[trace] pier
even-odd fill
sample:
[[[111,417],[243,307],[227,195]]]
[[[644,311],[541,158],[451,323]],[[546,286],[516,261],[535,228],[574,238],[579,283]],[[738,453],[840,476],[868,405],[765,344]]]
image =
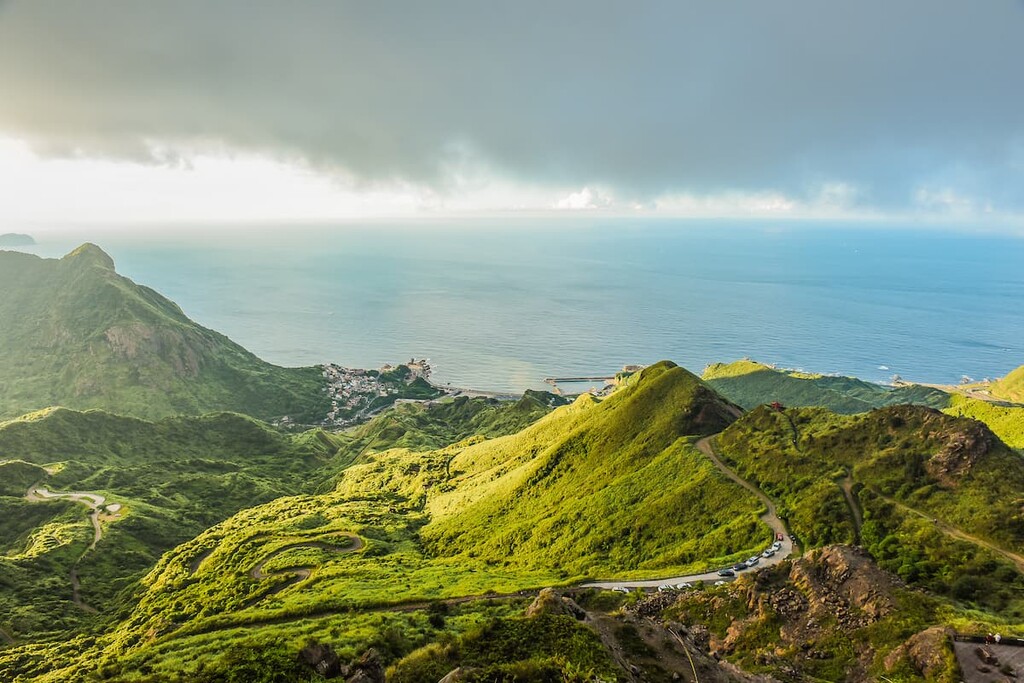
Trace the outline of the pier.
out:
[[[549,377],[544,380],[547,384],[554,385],[561,383],[584,382],[611,382],[615,380],[615,375],[609,376],[599,376],[577,377]]]

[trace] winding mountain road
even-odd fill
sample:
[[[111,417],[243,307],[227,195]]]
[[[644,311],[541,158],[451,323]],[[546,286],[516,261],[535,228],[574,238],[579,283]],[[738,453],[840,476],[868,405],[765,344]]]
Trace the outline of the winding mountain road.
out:
[[[25,494],[28,500],[34,502],[57,499],[64,499],[82,504],[89,508],[88,516],[93,527],[94,532],[92,542],[75,562],[69,573],[69,578],[72,588],[72,600],[74,604],[84,611],[96,614],[97,610],[83,601],[80,594],[81,583],[77,570],[78,566],[87,553],[95,549],[103,535],[102,527],[99,518],[101,510],[106,503],[105,497],[98,494],[85,492],[52,492],[42,487],[34,486]]]
[[[714,451],[711,435],[696,442],[695,447],[711,461],[724,475],[756,496],[765,507],[765,512],[760,515],[760,519],[772,529],[776,537],[781,534],[782,538],[780,550],[770,557],[761,559],[758,568],[779,564],[794,553],[794,545],[790,537],[788,529],[778,515],[775,504],[758,488],[742,478],[730,468],[724,464]],[[655,588],[665,585],[676,585],[683,582],[730,580],[730,577],[720,577],[715,569],[708,572],[650,580],[616,581],[600,581],[581,584],[583,588],[613,589],[618,588]]]

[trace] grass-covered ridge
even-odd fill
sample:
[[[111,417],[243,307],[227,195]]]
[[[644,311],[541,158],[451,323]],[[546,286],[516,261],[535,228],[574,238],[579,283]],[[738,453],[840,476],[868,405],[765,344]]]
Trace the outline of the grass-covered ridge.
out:
[[[947,404],[950,396],[939,390],[915,385],[888,387],[849,377],[814,374],[778,369],[748,359],[730,363],[718,363],[707,366],[702,376],[707,383],[725,397],[746,409],[752,409],[759,405],[776,402],[795,407],[822,407],[842,414],[855,414],[890,405],[914,404],[943,409]]]
[[[1024,405],[995,403],[955,394],[951,399],[950,404],[942,410],[948,414],[960,417],[968,417],[985,423],[1004,443],[1019,450],[1024,450]]]
[[[934,592],[1009,615],[1024,617],[1024,578],[1020,572],[1024,562],[1024,458],[1007,447],[981,423],[916,406],[898,406],[846,417],[821,409],[791,409],[778,413],[762,406],[729,427],[717,440],[721,454],[747,479],[756,483],[780,504],[780,510],[806,545],[816,546],[839,542],[864,544],[882,567]]]
[[[990,387],[990,391],[993,396],[1001,399],[1018,403],[1024,403],[1024,364],[1009,373],[1003,378],[992,383]]]
[[[335,492],[282,497],[244,509],[165,554],[116,612],[116,624],[94,643],[105,655],[75,660],[57,676],[74,677],[96,666],[111,671],[130,671],[157,651],[173,657],[175,641],[210,650],[243,628],[257,634],[279,622],[402,609],[435,600],[499,593],[611,575],[666,575],[694,566],[702,568],[748,555],[767,541],[770,531],[757,520],[759,502],[723,476],[691,444],[694,437],[722,430],[739,412],[692,375],[669,363],[655,365],[603,402],[585,396],[513,434],[489,439],[480,434],[446,447],[417,452],[402,448],[377,451],[389,439],[419,441],[432,438],[429,429],[408,429],[432,414],[503,431],[496,406],[456,401],[421,412],[403,407],[400,425],[379,417],[375,427],[331,438],[342,449],[334,459],[354,457],[356,464],[342,471]],[[48,664],[30,661],[22,648],[0,658],[0,670],[44,672]],[[536,413],[537,395],[499,409],[513,422]]]
[[[29,254],[0,251],[0,367],[0,419],[57,404],[77,409],[100,408],[146,418],[229,410],[266,418],[288,415],[302,419],[324,416],[329,406],[319,368],[283,368],[264,362],[224,336],[194,323],[172,302],[153,291],[115,273],[112,259],[95,245],[85,244],[59,260],[43,259]]]
[[[34,637],[43,632],[78,626],[91,618],[86,610],[73,606],[68,573],[76,566],[84,604],[104,611],[116,606],[118,592],[142,576],[163,553],[245,507],[299,492],[310,485],[310,474],[330,464],[339,446],[328,433],[317,431],[293,435],[280,432],[250,418],[231,413],[166,419],[155,423],[96,411],[79,412],[56,408],[0,425],[0,546],[0,583],[6,588],[0,595],[0,627],[19,637]],[[100,518],[103,534],[95,549],[85,552],[94,535],[83,505],[65,501],[31,502],[24,498],[29,488],[38,485],[57,492],[83,491],[102,495],[122,509]]]

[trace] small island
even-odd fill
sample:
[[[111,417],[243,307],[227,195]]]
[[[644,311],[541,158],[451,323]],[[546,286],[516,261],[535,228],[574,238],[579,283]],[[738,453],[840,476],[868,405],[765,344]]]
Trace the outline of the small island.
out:
[[[0,247],[17,247],[32,246],[37,244],[33,237],[27,234],[11,233],[7,233],[5,234],[0,234]]]

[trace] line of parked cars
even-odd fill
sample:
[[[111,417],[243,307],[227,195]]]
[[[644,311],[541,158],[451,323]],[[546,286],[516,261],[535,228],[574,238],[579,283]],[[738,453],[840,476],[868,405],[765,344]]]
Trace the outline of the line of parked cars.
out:
[[[724,577],[733,577],[739,572],[757,566],[762,558],[769,558],[775,555],[782,547],[782,541],[777,539],[774,543],[759,554],[752,556],[746,560],[736,564],[730,568],[724,568],[718,571],[718,575]]]

